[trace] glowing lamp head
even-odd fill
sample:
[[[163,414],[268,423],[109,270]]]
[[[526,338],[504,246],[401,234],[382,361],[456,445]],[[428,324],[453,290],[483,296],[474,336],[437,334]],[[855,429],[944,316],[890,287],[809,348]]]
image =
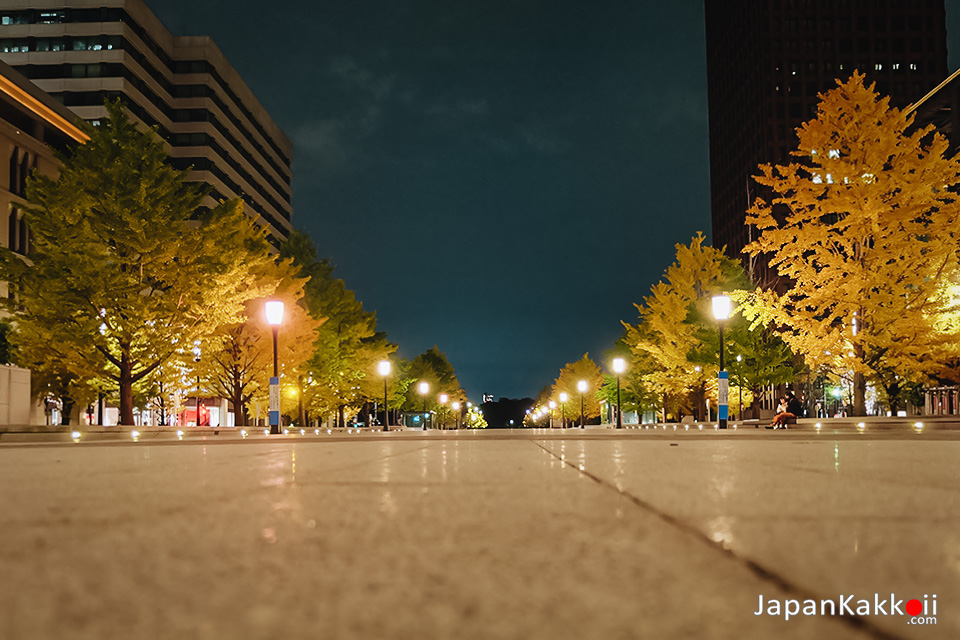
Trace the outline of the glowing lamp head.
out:
[[[587,391],[588,385],[587,381],[585,380],[580,380],[577,384],[577,388],[580,393],[583,393]]]
[[[421,381],[418,385],[418,393],[421,395],[426,395],[429,391],[429,383],[425,381]]]
[[[270,300],[265,303],[265,313],[268,324],[272,326],[278,326],[282,323],[284,310],[284,305],[282,301]]]
[[[729,319],[732,309],[732,303],[730,298],[725,295],[721,294],[713,297],[712,300],[713,313],[715,318],[720,321],[724,321]]]
[[[439,396],[439,400],[440,404],[446,404],[449,399],[448,395],[442,392]]]
[[[552,400],[550,401],[549,401],[548,405],[551,410],[556,408],[557,406],[556,402]]]
[[[385,377],[389,375],[391,371],[391,362],[388,360],[383,360],[378,363],[378,371],[380,375]]]
[[[452,409],[455,411],[459,411],[461,407],[461,406],[460,402],[454,401],[451,405]]]
[[[617,374],[622,374],[626,369],[626,362],[624,358],[617,357],[613,359],[612,364],[613,371]]]
[[[559,395],[559,399],[561,403],[566,403],[569,398],[568,394],[565,392],[561,392]]]

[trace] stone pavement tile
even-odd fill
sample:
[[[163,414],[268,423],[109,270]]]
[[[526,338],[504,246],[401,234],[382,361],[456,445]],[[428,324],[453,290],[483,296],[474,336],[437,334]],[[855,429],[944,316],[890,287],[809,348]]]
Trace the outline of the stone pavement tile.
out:
[[[680,529],[572,468],[530,440],[277,442],[0,449],[0,527],[5,538],[0,550],[0,637],[10,640],[49,638],[413,638],[659,638],[730,639],[881,637],[830,618],[780,619],[754,615],[759,594],[781,599],[790,595],[702,537]],[[621,452],[621,462],[611,462],[602,442],[582,449],[586,464],[603,472],[609,465],[650,460],[643,448]],[[700,472],[704,488],[690,496],[696,503],[721,491],[725,481]],[[644,489],[651,478],[624,472],[623,478]],[[709,468],[710,453],[703,451],[697,466]],[[682,505],[685,494],[676,490],[672,498]],[[735,479],[734,487],[746,487],[747,477]]]
[[[803,589],[826,598],[851,593],[868,595],[897,593],[901,597],[923,599],[923,595],[938,594],[938,614],[935,628],[906,625],[906,616],[870,617],[880,627],[905,638],[960,638],[960,468],[960,441],[804,439],[781,441],[699,441],[668,439],[646,441],[590,441],[544,442],[544,447],[660,512],[688,524],[718,544],[788,580]]]

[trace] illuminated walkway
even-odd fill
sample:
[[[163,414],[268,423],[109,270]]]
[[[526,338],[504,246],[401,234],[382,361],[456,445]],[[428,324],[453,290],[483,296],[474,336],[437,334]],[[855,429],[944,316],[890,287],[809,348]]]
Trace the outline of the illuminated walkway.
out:
[[[448,433],[256,438],[215,437],[180,441],[168,436],[53,444],[0,444],[0,528],[3,532],[0,634],[5,640],[47,638],[519,638],[757,638],[960,638],[960,431],[857,433],[778,432],[742,429],[728,433],[546,432]],[[760,601],[821,600],[890,598],[891,592],[904,601],[937,597],[936,625],[918,626],[910,615],[756,616]]]

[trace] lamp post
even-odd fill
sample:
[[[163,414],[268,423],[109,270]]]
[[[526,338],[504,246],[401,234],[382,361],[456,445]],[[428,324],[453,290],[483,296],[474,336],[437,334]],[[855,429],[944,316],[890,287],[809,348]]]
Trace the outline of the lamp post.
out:
[[[588,385],[586,380],[581,380],[577,382],[577,387],[580,394],[581,413],[580,422],[580,428],[583,429],[585,420],[584,419],[584,396],[583,394],[587,391]]]
[[[553,412],[557,406],[557,402],[550,400],[548,404],[549,409],[548,420],[548,428],[552,428]]]
[[[425,432],[427,428],[426,417],[426,397],[429,392],[429,383],[425,381],[421,381],[418,385],[418,393],[422,396],[423,400],[423,429]]]
[[[742,421],[742,409],[743,411],[742,402],[742,355],[738,354],[736,358],[738,364],[737,367],[737,377],[739,397],[738,408],[738,419]]]
[[[195,426],[200,428],[200,404],[201,400],[200,395],[200,387],[201,381],[199,373],[199,364],[201,360],[201,349],[200,342],[198,339],[194,344],[193,350],[195,363],[198,368],[197,377],[197,390],[195,408]]]
[[[451,406],[455,413],[455,429],[459,431],[460,425],[460,415],[461,405],[459,401],[454,401]]]
[[[282,301],[270,300],[265,303],[265,313],[267,321],[272,330],[273,346],[273,374],[269,382],[269,422],[271,435],[280,435],[280,399],[278,357],[278,336],[279,328],[283,318],[284,306]]]
[[[561,429],[565,428],[565,404],[569,398],[568,394],[565,392],[561,392],[559,395],[561,406]]]
[[[391,364],[389,360],[383,360],[378,363],[378,371],[384,380],[384,418],[383,431],[386,432],[389,430],[388,395],[387,386],[387,378],[391,371]]]
[[[718,385],[718,418],[719,428],[726,429],[728,417],[728,389],[729,377],[724,368],[724,337],[723,333],[724,323],[730,316],[732,304],[728,296],[721,294],[713,297],[712,301],[713,313],[718,323],[719,335],[719,362]]]
[[[616,429],[622,429],[621,405],[620,382],[620,378],[622,374],[626,369],[626,362],[624,358],[613,358],[612,365],[613,370],[616,375],[617,387],[617,420]]]
[[[449,399],[448,395],[445,393],[441,393],[438,399],[441,406],[441,429],[445,429],[445,422],[446,404]]]

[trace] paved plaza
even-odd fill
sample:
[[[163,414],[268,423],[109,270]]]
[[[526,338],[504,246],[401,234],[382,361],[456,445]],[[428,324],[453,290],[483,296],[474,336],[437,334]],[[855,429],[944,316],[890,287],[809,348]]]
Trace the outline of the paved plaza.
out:
[[[3,533],[0,639],[311,638],[715,639],[960,638],[960,432],[948,429],[860,431],[680,430],[599,430],[361,434],[248,437],[225,433],[179,440],[167,433],[105,435],[79,443],[0,437],[0,529]],[[923,615],[901,613],[912,599],[927,604]]]

